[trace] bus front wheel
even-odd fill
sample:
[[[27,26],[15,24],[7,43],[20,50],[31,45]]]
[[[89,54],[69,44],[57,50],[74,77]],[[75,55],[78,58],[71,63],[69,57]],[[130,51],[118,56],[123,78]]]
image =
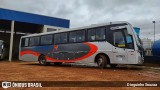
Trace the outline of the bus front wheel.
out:
[[[42,54],[39,58],[39,60],[38,60],[40,65],[41,65],[45,66],[50,65],[50,64],[51,63],[46,61],[46,57],[43,55]]]
[[[97,57],[97,61],[98,67],[104,69],[102,68],[106,68],[107,63],[107,59],[104,55],[100,55]]]

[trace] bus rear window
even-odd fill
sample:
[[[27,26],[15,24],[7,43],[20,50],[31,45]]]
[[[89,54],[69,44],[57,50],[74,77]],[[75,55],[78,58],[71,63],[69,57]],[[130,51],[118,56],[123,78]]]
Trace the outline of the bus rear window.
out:
[[[29,38],[22,38],[21,46],[23,47],[27,47],[29,43]]]

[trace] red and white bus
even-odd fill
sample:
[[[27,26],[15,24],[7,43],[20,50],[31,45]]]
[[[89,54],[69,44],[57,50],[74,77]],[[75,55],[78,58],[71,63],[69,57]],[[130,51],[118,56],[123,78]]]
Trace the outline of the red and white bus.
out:
[[[99,24],[78,28],[51,32],[22,36],[21,39],[19,49],[19,59],[25,61],[39,61],[40,66],[41,65],[47,65],[51,63],[53,63],[56,65],[60,65],[63,63],[73,63],[75,62],[89,64],[89,63],[93,63],[97,64],[99,68],[105,68],[108,63],[111,67],[115,67],[119,64],[142,64],[143,62],[142,46],[132,26],[132,25],[127,22],[123,21],[125,22],[112,22],[104,24]]]

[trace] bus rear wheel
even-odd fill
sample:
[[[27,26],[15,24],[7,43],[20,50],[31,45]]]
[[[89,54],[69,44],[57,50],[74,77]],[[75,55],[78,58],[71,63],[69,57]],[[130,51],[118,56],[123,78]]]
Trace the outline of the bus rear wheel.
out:
[[[58,66],[62,64],[62,62],[54,62],[54,65]]]
[[[51,63],[46,61],[46,57],[43,55],[42,54],[39,58],[39,60],[38,60],[40,65],[44,66],[51,65],[49,64]]]
[[[107,62],[107,58],[103,55],[99,55],[97,58],[97,63],[98,67],[104,69],[102,68],[106,68]]]

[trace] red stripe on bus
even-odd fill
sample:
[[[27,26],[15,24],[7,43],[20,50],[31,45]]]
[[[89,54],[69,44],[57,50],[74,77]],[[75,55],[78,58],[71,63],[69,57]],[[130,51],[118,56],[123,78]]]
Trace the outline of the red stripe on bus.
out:
[[[97,46],[93,45],[95,44],[87,43],[82,43],[85,44],[90,47],[90,51],[85,55],[81,57],[71,60],[57,60],[57,59],[46,56],[46,59],[53,62],[73,62],[77,61],[82,60],[89,57],[95,53],[96,53],[97,49],[98,50]],[[20,52],[20,55],[23,56],[25,54],[31,54],[39,57],[40,54],[36,52],[27,50],[25,51]]]
[[[40,54],[36,52],[30,50],[26,50],[21,52],[20,51],[20,56],[22,56],[26,54],[31,54],[35,56],[40,56]]]
[[[93,45],[95,44],[86,43],[82,43],[85,44],[90,47],[90,51],[85,55],[79,58],[78,58],[71,60],[58,60],[53,58],[47,57],[45,58],[48,60],[55,62],[73,62],[77,61],[82,60],[89,57],[95,53],[98,49],[97,46]]]

